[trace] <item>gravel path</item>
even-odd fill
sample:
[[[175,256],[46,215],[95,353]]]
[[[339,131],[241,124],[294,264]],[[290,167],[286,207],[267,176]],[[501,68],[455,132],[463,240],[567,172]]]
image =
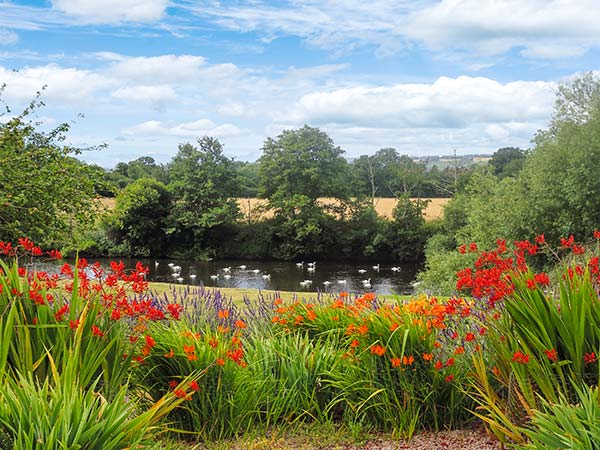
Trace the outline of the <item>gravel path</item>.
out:
[[[430,432],[416,434],[409,442],[395,441],[387,439],[375,440],[371,440],[360,446],[352,445],[333,445],[316,448],[314,450],[357,450],[361,449],[368,450],[436,450],[440,449],[457,450],[501,450],[501,445],[494,437],[490,437],[483,429],[475,429],[473,430],[459,430],[440,432],[436,433]]]

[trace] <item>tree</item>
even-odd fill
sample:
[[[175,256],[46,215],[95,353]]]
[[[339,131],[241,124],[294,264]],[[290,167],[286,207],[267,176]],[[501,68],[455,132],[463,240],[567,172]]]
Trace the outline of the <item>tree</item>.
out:
[[[387,226],[387,230],[379,238],[375,245],[387,250],[388,255],[393,259],[399,262],[412,261],[417,261],[422,259],[424,254],[424,249],[427,238],[427,231],[425,227],[425,219],[423,213],[428,203],[426,200],[412,200],[406,193],[398,198],[398,201],[392,213],[393,220]]]
[[[176,236],[176,240],[190,253],[202,250],[212,250],[209,236],[221,226],[233,223],[238,216],[239,212],[235,198],[238,192],[237,176],[232,159],[223,155],[223,147],[216,138],[204,137],[197,141],[198,148],[188,143],[179,146],[179,150],[169,166],[170,187],[174,196],[174,205],[172,213],[174,227],[172,231]]]
[[[506,147],[498,150],[493,154],[489,164],[493,167],[495,175],[500,179],[507,177],[515,177],[522,168],[526,159],[527,155],[525,151],[519,148],[510,147]]]
[[[320,197],[344,197],[346,193],[346,186],[348,171],[346,160],[342,157],[343,151],[340,147],[336,146],[328,135],[316,128],[306,126],[297,130],[284,130],[276,139],[268,138],[262,148],[263,154],[259,160],[260,165],[259,172],[260,178],[261,196],[269,198],[271,205],[277,208],[278,201],[297,195],[302,195],[314,202]]]
[[[328,135],[315,128],[305,126],[298,130],[284,130],[276,140],[268,138],[262,148],[263,154],[259,160],[260,166],[259,171],[262,197],[268,197],[268,205],[274,212],[278,243],[278,256],[287,259],[291,259],[301,255],[307,256],[319,254],[325,247],[324,241],[329,239],[324,231],[331,219],[317,202],[319,197],[347,197],[348,168],[346,160],[342,157],[343,151],[335,145]]]
[[[38,131],[28,117],[34,110],[43,105],[37,99],[22,113],[0,125],[0,240],[14,240],[23,235],[42,243],[52,241],[59,243],[71,238],[71,232],[78,223],[90,223],[94,214],[95,185],[99,183],[98,173],[74,157],[82,150],[62,145],[70,126],[63,124],[49,132]]]
[[[171,194],[166,185],[152,178],[140,178],[127,186],[116,198],[116,206],[109,220],[109,226],[108,235],[119,244],[123,243],[127,248],[129,254],[137,256],[163,256],[167,246],[168,237],[166,231],[168,227],[168,220],[171,212],[172,202]]]

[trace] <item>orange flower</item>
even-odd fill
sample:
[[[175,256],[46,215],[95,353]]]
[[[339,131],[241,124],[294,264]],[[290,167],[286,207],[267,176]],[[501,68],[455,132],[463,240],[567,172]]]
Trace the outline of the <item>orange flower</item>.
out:
[[[198,360],[198,358],[196,354],[195,353],[191,353],[187,355],[187,357],[189,361],[194,361]]]
[[[351,348],[355,348],[359,346],[359,341],[355,339],[355,340],[352,341],[350,345]]]
[[[170,358],[174,357],[174,350],[171,348],[169,352],[164,354],[165,359],[166,358]]]
[[[279,305],[283,303],[282,299],[280,298],[276,298],[274,301],[274,305]]]
[[[219,310],[218,313],[218,318],[223,319],[227,319],[229,316],[229,310]]]
[[[236,319],[235,326],[236,328],[240,328],[240,329],[248,327],[247,326],[247,324],[243,321],[238,319],[237,321]]]
[[[218,340],[214,338],[212,338],[208,341],[208,345],[214,349],[215,348],[218,346]]]
[[[414,356],[410,355],[408,358],[405,354],[402,359],[402,364],[405,365],[412,365],[414,361]]]
[[[427,361],[431,361],[433,357],[432,353],[423,353],[422,356],[423,360]]]
[[[194,345],[183,345],[183,349],[184,353],[193,353],[195,352],[195,348]]]
[[[399,367],[401,364],[401,359],[399,358],[391,358],[391,363],[392,367]]]
[[[463,346],[461,346],[457,348],[456,349],[454,352],[455,355],[459,355],[464,353],[465,350]]]
[[[306,316],[306,317],[309,321],[313,321],[317,318],[317,314],[312,310],[308,310]]]
[[[225,362],[226,361],[222,358],[217,358],[216,363],[216,364],[220,366],[224,366]]]
[[[384,355],[386,350],[385,347],[382,346],[378,344],[376,345],[375,345],[370,348],[371,353],[379,356],[383,356]]]

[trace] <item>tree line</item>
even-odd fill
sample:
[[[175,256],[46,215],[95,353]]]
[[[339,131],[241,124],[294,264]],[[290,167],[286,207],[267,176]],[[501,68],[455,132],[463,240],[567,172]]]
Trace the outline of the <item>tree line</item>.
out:
[[[279,136],[265,140],[258,161],[250,163],[237,161],[226,156],[222,145],[217,139],[205,136],[192,143],[182,143],[169,164],[158,164],[150,156],[120,163],[112,170],[86,164],[77,158],[82,150],[64,145],[70,125],[64,124],[48,132],[40,131],[29,116],[42,104],[38,97],[23,113],[13,116],[7,107],[0,129],[0,240],[14,240],[22,236],[69,251],[98,256],[136,256],[201,258],[374,258],[399,262],[423,260],[426,240],[435,235],[448,233],[448,221],[426,223],[422,215],[427,200],[409,200],[429,197],[452,196],[463,198],[480,170],[455,163],[442,168],[430,167],[388,147],[348,162],[342,149],[323,131],[307,126],[293,130],[284,130]],[[493,155],[489,167],[497,179],[511,179],[524,165],[528,152],[515,148],[502,148]],[[271,218],[258,221],[242,220],[235,197],[255,197],[266,198],[266,207],[274,213]],[[384,220],[376,214],[373,204],[374,197],[394,197],[399,200],[390,220]],[[107,212],[98,206],[97,197],[115,196],[115,207]],[[337,202],[326,204],[318,201],[323,197],[334,197]]]

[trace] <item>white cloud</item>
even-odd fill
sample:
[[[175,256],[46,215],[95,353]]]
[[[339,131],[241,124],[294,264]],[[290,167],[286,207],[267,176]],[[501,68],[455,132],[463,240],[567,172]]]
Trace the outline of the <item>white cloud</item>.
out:
[[[153,120],[148,121],[123,129],[121,134],[131,137],[154,137],[158,136],[195,137],[199,138],[206,135],[219,138],[226,137],[232,137],[241,135],[245,131],[230,123],[217,125],[212,121],[208,119],[199,119],[192,122],[186,122],[172,126],[166,125],[159,121]]]
[[[78,18],[84,23],[99,24],[111,24],[125,22],[152,22],[161,19],[165,13],[168,4],[168,0],[52,0],[52,4],[55,9]]]
[[[160,107],[177,99],[177,94],[171,86],[165,85],[152,86],[141,85],[137,86],[120,88],[112,92],[111,96],[116,99],[134,102],[150,103]]]
[[[474,123],[490,123],[546,119],[552,110],[555,82],[515,82],[503,84],[487,78],[462,76],[457,78],[442,77],[430,84],[410,83],[376,87],[357,87],[307,94],[301,98],[293,109],[288,119],[297,123],[336,124],[344,124],[377,128],[393,127],[398,128],[456,128],[467,127]]]
[[[600,21],[600,9],[596,0],[442,0],[429,7],[414,12],[409,15],[404,32],[408,37],[421,40],[431,49],[440,49],[454,47],[471,49],[484,54],[499,54],[516,47],[525,47],[524,55],[542,58],[553,58],[569,56],[578,56],[590,48],[600,44],[600,29],[597,25]]]
[[[7,101],[26,102],[32,100],[36,92],[40,91],[45,87],[43,95],[44,100],[59,106],[66,102],[71,104],[92,103],[96,101],[96,93],[113,85],[114,81],[100,74],[91,71],[74,68],[64,68],[55,64],[49,64],[44,66],[26,67],[18,71],[13,71],[0,66],[0,80],[7,85],[5,92]]]
[[[552,59],[580,56],[589,49],[600,45],[600,9],[596,0],[418,0],[411,2],[392,0],[375,0],[367,2],[355,0],[296,0],[275,6],[265,1],[249,0],[241,3],[216,2],[209,6],[189,6],[197,15],[210,17],[223,27],[241,32],[257,32],[267,41],[282,36],[299,36],[313,46],[345,53],[359,46],[374,46],[377,54],[384,56],[396,53],[416,43],[422,43],[431,50],[462,49],[481,55],[497,55],[514,48],[522,48],[525,57]]]
[[[0,45],[7,45],[17,43],[19,38],[17,34],[9,30],[0,28]]]

